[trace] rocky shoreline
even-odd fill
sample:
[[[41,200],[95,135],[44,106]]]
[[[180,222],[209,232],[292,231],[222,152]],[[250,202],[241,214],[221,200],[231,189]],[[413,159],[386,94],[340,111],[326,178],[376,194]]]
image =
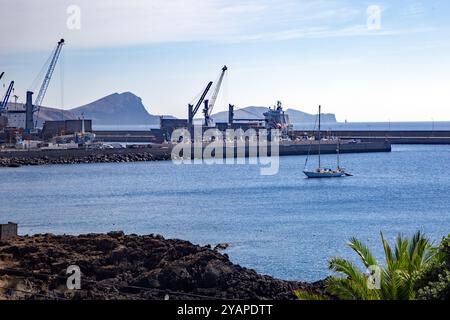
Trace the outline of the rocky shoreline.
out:
[[[107,153],[99,154],[77,155],[68,155],[53,157],[45,155],[41,156],[21,157],[0,157],[0,167],[10,167],[31,166],[57,164],[75,164],[98,163],[116,163],[133,162],[156,161],[170,160],[170,154],[166,153],[157,153],[143,152],[141,153]]]
[[[320,294],[324,293],[322,282],[313,284],[291,281],[278,280],[232,263],[226,254],[221,254],[218,250],[221,245],[212,250],[211,246],[198,246],[182,240],[167,240],[158,235],[126,235],[122,232],[113,232],[106,234],[92,234],[76,236],[58,235],[51,234],[19,237],[0,244],[0,299],[86,299],[90,300],[125,299],[144,299],[159,300],[168,298],[172,300],[200,299],[270,299],[281,300],[294,299],[293,291],[299,289]],[[81,290],[72,291],[67,289],[67,268],[72,265],[78,265],[81,271]]]

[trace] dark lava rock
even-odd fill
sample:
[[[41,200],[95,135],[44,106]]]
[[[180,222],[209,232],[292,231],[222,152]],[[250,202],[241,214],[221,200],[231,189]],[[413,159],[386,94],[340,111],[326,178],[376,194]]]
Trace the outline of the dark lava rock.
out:
[[[113,238],[118,238],[126,236],[124,235],[126,234],[122,231],[112,231],[108,233],[107,234],[107,235]]]
[[[217,244],[214,248],[214,250],[218,251],[222,251],[227,249],[229,246],[229,244],[227,243],[219,243],[221,244]]]
[[[0,299],[42,299],[46,296],[70,299],[162,299],[169,293],[170,299],[294,299],[293,291],[299,289],[317,293],[323,293],[323,283],[311,284],[278,280],[268,276],[259,275],[253,270],[243,268],[230,262],[228,257],[206,247],[197,246],[185,241],[177,240],[167,240],[158,235],[142,236],[132,235],[128,236],[119,230],[106,235],[96,234],[73,236],[42,235],[19,237],[4,243],[0,247],[0,281],[5,287],[21,289],[16,291],[7,292],[0,288]],[[78,265],[82,274],[80,291],[70,291],[66,289],[67,269],[71,265]]]

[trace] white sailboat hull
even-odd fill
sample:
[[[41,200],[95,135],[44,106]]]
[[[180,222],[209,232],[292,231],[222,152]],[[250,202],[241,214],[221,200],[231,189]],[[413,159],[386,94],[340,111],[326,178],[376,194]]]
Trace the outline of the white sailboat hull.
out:
[[[331,171],[332,172],[327,172],[319,171],[321,172],[313,171],[306,171],[305,169],[304,174],[309,178],[335,178],[344,177],[348,175],[344,172],[337,172]]]
[[[318,136],[319,142],[319,150],[318,154],[319,162],[319,167],[315,171],[311,171],[305,170],[303,171],[305,175],[309,178],[339,178],[349,176],[353,176],[349,173],[345,172],[345,170],[340,167],[339,154],[339,143],[337,150],[337,169],[333,170],[328,168],[321,167],[321,155],[320,151],[321,137],[321,106],[319,106],[319,112],[318,116],[319,122]],[[305,164],[305,169],[309,156],[309,152],[308,157]]]

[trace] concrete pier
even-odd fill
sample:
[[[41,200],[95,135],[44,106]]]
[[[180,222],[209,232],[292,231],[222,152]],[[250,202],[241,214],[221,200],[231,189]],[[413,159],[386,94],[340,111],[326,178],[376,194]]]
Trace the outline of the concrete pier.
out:
[[[387,140],[392,144],[430,144],[441,145],[450,144],[450,131],[394,131],[386,130],[366,131],[339,130],[335,131],[323,131],[322,136],[330,135],[344,139],[360,139],[367,142],[376,141],[382,139]],[[294,136],[300,137],[304,135],[306,131],[295,131]],[[314,134],[311,132],[306,132],[309,134]]]
[[[450,131],[382,131],[378,130],[376,131],[340,130],[335,131],[323,131],[321,136],[326,136],[330,135],[344,139],[360,139],[366,142],[377,142],[381,140],[387,140],[392,144],[450,144]],[[148,142],[161,143],[164,138],[161,130],[154,129],[146,131],[94,131],[98,140],[106,142],[116,142],[143,143]],[[304,135],[305,131],[294,131],[294,137],[300,137]],[[315,133],[306,131],[310,135]]]
[[[13,164],[24,165],[59,164],[91,163],[104,162],[123,162],[144,161],[167,160],[171,159],[173,145],[168,144],[141,146],[138,148],[114,149],[91,149],[55,150],[50,150],[0,151],[0,166],[12,166]],[[382,140],[377,141],[353,143],[342,143],[339,147],[341,153],[391,152],[391,145],[388,141]],[[293,156],[298,155],[317,154],[319,150],[319,146],[317,141],[309,142],[283,143],[279,146],[279,156]],[[321,144],[320,149],[322,154],[336,154],[338,146],[336,142],[329,141]],[[244,144],[244,157],[254,156],[255,154],[250,152],[251,147]],[[260,156],[272,156],[269,146],[267,153],[257,154]],[[242,156],[235,147],[233,157]],[[196,154],[192,146],[191,156],[194,158]],[[203,151],[208,144],[204,144],[200,155],[203,156]],[[227,154],[225,147],[222,154]]]

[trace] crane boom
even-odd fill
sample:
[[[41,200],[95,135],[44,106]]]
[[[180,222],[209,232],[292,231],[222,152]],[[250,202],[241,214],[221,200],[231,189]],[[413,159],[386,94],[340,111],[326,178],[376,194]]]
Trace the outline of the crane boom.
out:
[[[4,98],[0,105],[0,113],[4,112],[4,111],[7,106],[9,99],[14,88],[14,81],[11,81],[11,82],[7,90]]]
[[[212,80],[211,82],[209,82],[207,86],[199,100],[196,105],[193,111],[193,115],[195,116],[203,102],[210,89],[213,84]]]
[[[225,77],[225,73],[228,69],[226,65],[222,68],[222,72],[220,75],[219,81],[217,81],[216,87],[210,101],[209,100],[208,114],[211,115],[213,109],[215,104],[216,104],[216,101],[219,94],[220,88],[222,86],[223,78]]]
[[[57,63],[62,47],[65,43],[64,39],[61,39],[58,43],[54,52],[43,82],[41,86],[38,94],[36,98],[34,103],[34,107],[33,112],[39,111],[39,110],[44,98],[50,82],[52,75]]]
[[[4,74],[4,72],[1,72],[0,76],[0,80],[3,76]]]
[[[204,107],[203,112],[205,116],[205,126],[209,126],[210,122],[210,116],[213,108],[217,99],[225,74],[228,69],[227,66],[224,66],[218,80],[211,98],[211,100],[205,100],[205,99],[211,88],[214,82],[209,82],[206,88],[203,92],[195,107],[191,104],[188,105],[188,123],[191,127],[193,124],[193,120],[199,109],[204,102]]]
[[[193,124],[193,120],[203,102],[211,87],[213,83],[212,81],[210,82],[209,82],[207,86],[203,92],[200,98],[195,107],[193,105],[189,104],[188,109],[188,122],[191,127]]]
[[[208,104],[208,115],[211,115],[213,109],[215,104],[221,87],[225,74],[225,73],[228,69],[226,65],[222,68],[222,72],[217,83],[213,94]]]

